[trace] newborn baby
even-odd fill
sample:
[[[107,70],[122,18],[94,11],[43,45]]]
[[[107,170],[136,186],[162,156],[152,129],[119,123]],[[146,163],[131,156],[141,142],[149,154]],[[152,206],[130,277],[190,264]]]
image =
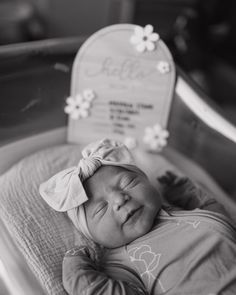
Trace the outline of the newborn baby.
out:
[[[90,239],[101,246],[103,250],[99,261],[95,260],[94,250],[85,245],[76,247],[67,252],[63,261],[63,284],[68,294],[194,294],[198,295],[223,294],[234,294],[236,286],[236,267],[235,263],[236,253],[236,232],[225,216],[220,213],[223,209],[212,199],[208,197],[199,190],[186,178],[178,178],[170,172],[160,179],[160,190],[153,187],[145,173],[136,166],[129,150],[121,142],[106,139],[87,146],[82,153],[83,157],[77,167],[73,167],[60,172],[40,186],[40,192],[45,201],[57,211],[66,212],[76,227],[86,238]],[[173,202],[179,207],[163,207],[163,195]]]

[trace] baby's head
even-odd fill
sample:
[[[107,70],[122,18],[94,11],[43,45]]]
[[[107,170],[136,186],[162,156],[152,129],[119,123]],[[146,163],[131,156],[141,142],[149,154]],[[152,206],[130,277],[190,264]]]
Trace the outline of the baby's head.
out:
[[[127,244],[132,241],[148,232],[152,226],[157,213],[160,208],[160,199],[157,192],[150,183],[146,175],[140,171],[128,170],[127,168],[116,166],[102,166],[96,171],[94,175],[87,179],[84,183],[84,187],[88,197],[88,201],[84,205],[86,213],[88,228],[94,240],[99,243],[107,247],[112,248]]]
[[[151,228],[155,218],[161,206],[161,198],[158,192],[151,184],[145,173],[140,170],[134,163],[132,156],[127,148],[119,142],[106,139],[87,146],[82,153],[83,157],[80,161],[78,167],[74,167],[67,169],[52,177],[51,179],[40,186],[40,192],[47,203],[57,211],[66,211],[74,224],[86,236],[92,239],[99,244],[109,248],[115,248],[126,244],[134,240],[148,232]]]

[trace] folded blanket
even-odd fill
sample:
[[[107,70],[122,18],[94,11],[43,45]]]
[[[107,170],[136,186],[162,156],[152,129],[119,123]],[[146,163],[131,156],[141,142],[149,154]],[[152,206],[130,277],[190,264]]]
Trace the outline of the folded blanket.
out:
[[[0,178],[0,185],[1,189],[0,198],[0,215],[3,221],[26,260],[32,270],[43,286],[49,294],[58,295],[66,295],[61,282],[61,266],[63,257],[66,251],[75,245],[87,243],[71,223],[66,214],[56,212],[47,205],[42,199],[38,191],[39,184],[46,180],[52,175],[64,168],[76,164],[80,156],[80,147],[71,145],[66,145],[47,149],[27,157],[14,166]],[[90,246],[95,247],[91,242]]]

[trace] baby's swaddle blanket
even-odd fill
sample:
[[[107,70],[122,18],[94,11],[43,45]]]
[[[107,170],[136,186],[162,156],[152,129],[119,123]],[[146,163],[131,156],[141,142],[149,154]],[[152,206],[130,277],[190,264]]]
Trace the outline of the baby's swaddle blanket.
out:
[[[147,290],[152,294],[175,294],[201,295],[224,294],[231,295],[235,294],[236,286],[236,266],[235,262],[236,254],[236,232],[224,218],[219,214],[204,210],[197,209],[193,211],[174,211],[169,213],[162,211],[153,230],[147,234],[128,245],[117,250],[107,252],[106,257],[108,263],[106,263],[107,270],[112,274],[113,264],[116,268],[119,263],[122,270],[122,263],[123,264],[136,271],[142,279]]]

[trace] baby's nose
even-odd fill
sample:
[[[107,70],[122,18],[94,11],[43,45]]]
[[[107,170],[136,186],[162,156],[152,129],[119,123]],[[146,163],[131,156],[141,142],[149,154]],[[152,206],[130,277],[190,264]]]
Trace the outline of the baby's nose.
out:
[[[130,200],[130,197],[129,196],[125,194],[126,195],[119,195],[114,197],[113,208],[116,211],[118,211],[126,202]]]

